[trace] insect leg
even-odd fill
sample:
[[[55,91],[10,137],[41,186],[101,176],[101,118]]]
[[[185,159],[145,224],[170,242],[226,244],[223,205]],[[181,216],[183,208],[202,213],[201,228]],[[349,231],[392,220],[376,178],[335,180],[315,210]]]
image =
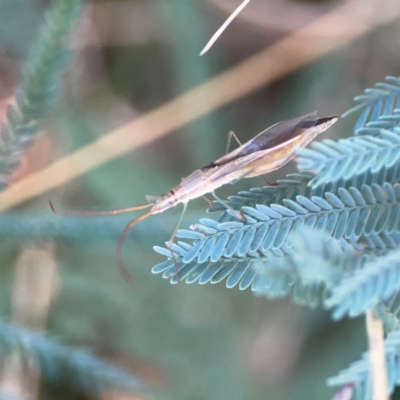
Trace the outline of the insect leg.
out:
[[[228,204],[223,200],[218,197],[215,192],[216,191],[211,191],[212,195],[216,198],[217,201],[231,211],[236,217],[236,218],[240,219],[244,222],[246,222],[246,218],[243,212],[235,210]]]
[[[213,204],[212,200],[208,199],[207,197],[203,195],[202,197],[208,204],[210,208]]]
[[[263,177],[264,181],[266,182],[268,186],[278,186],[279,184],[275,182],[276,183],[273,183],[269,182],[267,178],[264,176]]]
[[[172,258],[173,258],[175,269],[175,273],[177,277],[178,283],[180,282],[179,276],[178,265],[174,254],[172,250],[172,245],[177,232],[182,222],[184,214],[187,208],[188,203],[186,202],[184,203],[183,204],[183,209],[177,224],[175,228],[171,237],[168,242],[168,247],[171,253]]]
[[[233,132],[232,130],[228,132],[228,137],[227,142],[226,153],[227,155],[229,151],[230,143],[233,136],[239,145],[240,146],[242,145],[241,141],[238,138],[234,131]]]

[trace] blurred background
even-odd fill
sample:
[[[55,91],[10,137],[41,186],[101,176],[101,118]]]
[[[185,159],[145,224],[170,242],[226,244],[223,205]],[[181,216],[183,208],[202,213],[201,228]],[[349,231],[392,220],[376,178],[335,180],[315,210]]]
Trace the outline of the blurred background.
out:
[[[179,218],[180,208],[152,217],[134,228],[124,246],[124,259],[138,286],[133,290],[118,273],[116,266],[116,246],[119,235],[131,216],[84,218],[70,218],[51,215],[47,202],[50,198],[58,207],[75,210],[99,210],[144,204],[146,194],[159,195],[177,185],[184,176],[224,155],[228,130],[234,130],[243,143],[273,123],[317,109],[320,116],[340,115],[353,105],[352,98],[388,75],[400,75],[400,10],[395,1],[293,0],[252,0],[204,56],[198,55],[211,36],[239,4],[239,0],[112,0],[89,2],[71,41],[73,56],[63,80],[63,94],[44,122],[45,130],[23,156],[23,162],[10,179],[11,186],[33,172],[96,141],[141,118],[200,85],[210,85],[196,101],[181,102],[176,112],[156,120],[157,128],[147,122],[123,137],[112,135],[116,147],[130,149],[91,169],[70,164],[79,170],[74,179],[17,206],[0,217],[0,242],[3,272],[0,284],[1,313],[12,322],[55,335],[64,343],[75,348],[89,348],[99,356],[134,373],[152,388],[152,394],[117,398],[202,399],[226,399],[313,400],[330,399],[335,391],[327,387],[324,380],[356,359],[366,347],[362,318],[333,324],[326,313],[293,305],[289,300],[271,301],[253,296],[251,290],[226,289],[225,285],[172,284],[150,273],[151,267],[164,259],[151,248],[168,240]],[[49,2],[38,0],[0,0],[0,87],[1,117],[10,102]],[[91,398],[72,389],[68,382],[51,385],[32,370],[28,380],[12,357],[4,360],[2,387],[22,398]],[[218,218],[206,214],[207,203],[200,199],[191,202],[181,227],[186,228],[203,217]],[[223,198],[266,183],[259,177],[223,187],[217,193]],[[355,117],[341,120],[321,137],[339,138],[351,135]],[[220,75],[257,58],[253,73],[230,75],[231,80],[221,83]],[[272,182],[296,170],[293,162],[267,177]],[[93,146],[94,156],[109,149]],[[97,397],[112,398],[106,391]],[[286,44],[295,37],[294,46]]]

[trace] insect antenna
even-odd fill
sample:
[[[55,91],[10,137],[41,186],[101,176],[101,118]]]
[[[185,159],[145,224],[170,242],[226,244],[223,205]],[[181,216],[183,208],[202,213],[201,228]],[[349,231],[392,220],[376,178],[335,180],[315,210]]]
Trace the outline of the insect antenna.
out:
[[[146,219],[154,213],[150,209],[149,211],[138,217],[129,222],[125,227],[119,239],[117,247],[117,263],[118,269],[120,274],[124,279],[131,287],[135,288],[136,284],[134,279],[125,266],[123,261],[122,252],[122,247],[128,233],[137,223]]]
[[[53,204],[51,200],[49,200],[49,205],[53,213],[66,216],[83,216],[81,217],[90,216],[113,215],[129,212],[137,211],[151,207],[155,204],[152,203],[140,206],[132,207],[120,208],[112,210],[98,211],[73,211],[60,209],[56,209]]]

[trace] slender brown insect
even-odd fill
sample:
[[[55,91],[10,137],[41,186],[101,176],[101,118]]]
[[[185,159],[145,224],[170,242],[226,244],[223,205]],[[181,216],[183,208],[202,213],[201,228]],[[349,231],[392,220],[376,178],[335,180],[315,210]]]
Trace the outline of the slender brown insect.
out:
[[[214,191],[224,185],[242,179],[266,174],[279,168],[294,158],[298,149],[304,147],[320,133],[326,130],[337,121],[337,117],[330,117],[318,118],[316,110],[314,112],[280,122],[268,128],[246,143],[224,156],[184,178],[181,183],[170,191],[157,198],[149,196],[152,200],[149,204],[136,207],[131,207],[106,211],[68,212],[63,210],[62,214],[69,215],[93,216],[115,214],[140,210],[151,207],[149,211],[129,222],[124,229],[120,237],[117,248],[117,261],[121,275],[133,285],[133,281],[122,260],[122,246],[129,231],[134,225],[152,215],[160,213],[183,203],[183,209],[177,225],[168,243],[173,259],[175,259],[171,248],[173,241],[189,202],[208,193],[212,193],[216,199],[228,208],[231,208],[217,197]],[[57,212],[50,201],[50,208],[56,213]]]

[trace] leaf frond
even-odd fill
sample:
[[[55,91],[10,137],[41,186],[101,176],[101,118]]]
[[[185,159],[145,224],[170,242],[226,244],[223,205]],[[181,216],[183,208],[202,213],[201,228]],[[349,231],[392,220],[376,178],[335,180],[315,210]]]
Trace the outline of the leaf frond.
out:
[[[59,383],[62,382],[70,382],[75,388],[88,394],[97,393],[100,388],[114,389],[122,389],[136,393],[142,393],[147,390],[143,382],[131,373],[127,371],[112,365],[96,357],[88,352],[77,350],[62,346],[55,341],[51,339],[46,338],[39,334],[26,329],[11,325],[1,320],[0,321],[0,350],[3,354],[7,354],[11,351],[19,350],[21,356],[33,355],[37,361],[42,374],[50,381]],[[75,378],[79,375],[79,379]]]
[[[54,101],[57,91],[58,79],[61,71],[67,64],[69,52],[66,41],[81,11],[81,0],[53,0],[51,9],[45,14],[45,21],[41,28],[37,42],[33,48],[20,85],[16,91],[15,104],[9,107],[6,120],[0,131],[0,169],[1,175],[0,188],[7,185],[7,176],[19,165],[21,156],[25,150],[29,147],[39,130],[38,122],[50,108]]]
[[[309,186],[308,184],[314,176],[311,172],[300,172],[293,174],[288,174],[285,179],[278,180],[276,185],[252,188],[248,191],[242,191],[233,196],[229,196],[226,202],[231,207],[236,210],[240,210],[240,208],[245,206],[254,207],[258,204],[262,204],[266,205],[273,204],[281,204],[281,201],[286,198],[292,198],[297,195],[311,196],[315,194]],[[210,213],[224,211],[226,210],[225,206],[216,201],[215,201],[213,205],[206,211]]]
[[[368,250],[375,251],[375,254],[379,255],[383,255],[385,251],[393,250],[400,247],[400,231],[387,232],[389,231],[384,231],[380,233],[373,232],[369,235],[364,235],[360,237],[359,242],[363,244]]]
[[[379,116],[377,120],[369,122],[362,128],[357,129],[356,134],[359,135],[372,135],[376,136],[380,134],[381,129],[390,130],[394,129],[399,127],[400,121],[400,109],[395,109],[392,114],[384,114]]]
[[[339,188],[347,188],[354,187],[359,189],[364,185],[370,185],[375,184],[382,185],[386,182],[395,182],[400,180],[400,163],[396,163],[390,167],[383,167],[377,172],[372,173],[371,170],[367,170],[362,173],[357,174],[346,180],[342,179],[332,182],[326,182],[322,183],[317,186],[310,186],[309,182],[316,176],[308,171],[304,171],[294,174],[288,174],[285,179],[277,180],[277,185],[252,188],[248,191],[242,191],[233,196],[229,196],[226,202],[229,206],[236,210],[240,210],[243,206],[254,207],[258,204],[268,205],[275,204],[283,204],[284,199],[296,200],[296,196],[301,195],[308,198],[315,196],[321,196],[326,192],[330,192],[337,194]],[[207,211],[211,213],[216,212],[226,211],[225,206],[216,201]],[[219,222],[227,221],[230,217],[227,212],[219,218]]]
[[[392,114],[395,109],[399,108],[400,100],[400,78],[391,76],[385,78],[387,82],[376,83],[376,88],[370,88],[365,90],[363,95],[355,97],[354,100],[360,104],[352,108],[342,115],[343,118],[356,111],[363,110],[356,124],[355,129],[356,133],[360,129],[365,127],[368,122],[377,121],[381,115],[385,114],[388,115]]]
[[[372,384],[370,380],[370,373],[371,369],[369,353],[364,353],[361,359],[353,363],[347,368],[341,371],[335,376],[331,378],[327,382],[329,386],[343,386],[347,384],[354,384],[357,395],[355,398],[364,399],[370,399],[372,395]],[[389,393],[392,393],[400,378],[400,331],[394,331],[388,335],[385,341],[385,347],[384,345],[386,359],[388,384]]]
[[[400,291],[398,290],[395,294],[391,296],[389,300],[380,302],[376,305],[375,309],[375,313],[378,318],[382,321],[384,328],[385,333],[387,334],[400,329],[399,308],[398,310],[399,302],[399,295]]]
[[[332,295],[325,301],[325,306],[333,310],[333,315],[334,319],[340,319],[347,315],[353,317],[360,315],[377,304],[379,300],[383,301],[387,300],[396,292],[400,285],[400,250],[398,249],[390,252],[386,255],[370,261],[363,268],[356,271],[353,276],[343,279],[343,281],[333,289]]]
[[[287,296],[290,292],[296,303],[314,308],[319,305],[322,295],[333,287],[345,276],[353,276],[354,270],[361,269],[367,261],[371,258],[371,254],[356,255],[354,246],[344,240],[336,241],[329,237],[326,232],[304,229],[301,234],[294,234],[292,240],[295,244],[293,248],[279,253],[271,251],[268,255],[257,258],[239,258],[201,263],[196,261],[186,264],[181,260],[178,264],[180,282],[184,280],[188,283],[198,282],[199,284],[216,283],[226,280],[226,288],[232,288],[237,286],[241,291],[250,287],[256,296],[261,296],[273,299]],[[170,259],[159,264],[152,269],[153,274],[162,273],[165,279],[171,279],[171,283],[177,283],[174,261]],[[186,255],[187,246],[186,242],[178,242],[172,249],[177,257]],[[170,257],[169,250],[162,248],[156,248],[156,251]]]
[[[382,301],[378,304],[376,308],[378,316],[383,321],[386,334],[395,330],[400,330],[400,287],[396,292],[387,299]]]
[[[296,196],[296,201],[284,199],[283,204],[259,205],[240,208],[246,218],[246,223],[239,221],[218,222],[210,219],[202,219],[196,227],[199,238],[183,246],[179,243],[172,249],[177,260],[184,266],[195,261],[200,264],[234,259],[268,257],[271,251],[276,253],[282,250],[285,254],[293,245],[288,237],[290,233],[301,231],[305,227],[314,228],[324,230],[336,240],[345,239],[355,239],[384,231],[393,232],[400,230],[400,185],[386,183],[382,187],[377,185],[363,185],[360,190],[354,187],[348,189],[340,188],[337,195],[330,192],[325,193],[324,197],[314,196],[310,199],[303,196]],[[193,231],[180,230],[176,237],[193,239]],[[163,250],[156,246],[157,251],[169,257],[171,253],[167,247]]]
[[[400,137],[396,127],[393,132],[386,130],[381,130],[380,137],[365,136],[353,137],[336,141],[327,139],[321,142],[315,142],[311,144],[311,149],[299,149],[298,166],[299,170],[305,170],[312,171],[317,174],[311,181],[310,185],[314,187],[327,182],[337,181],[341,179],[348,180],[353,177],[369,171],[373,174],[378,174],[380,170],[384,168],[389,169],[397,164],[400,156]]]

